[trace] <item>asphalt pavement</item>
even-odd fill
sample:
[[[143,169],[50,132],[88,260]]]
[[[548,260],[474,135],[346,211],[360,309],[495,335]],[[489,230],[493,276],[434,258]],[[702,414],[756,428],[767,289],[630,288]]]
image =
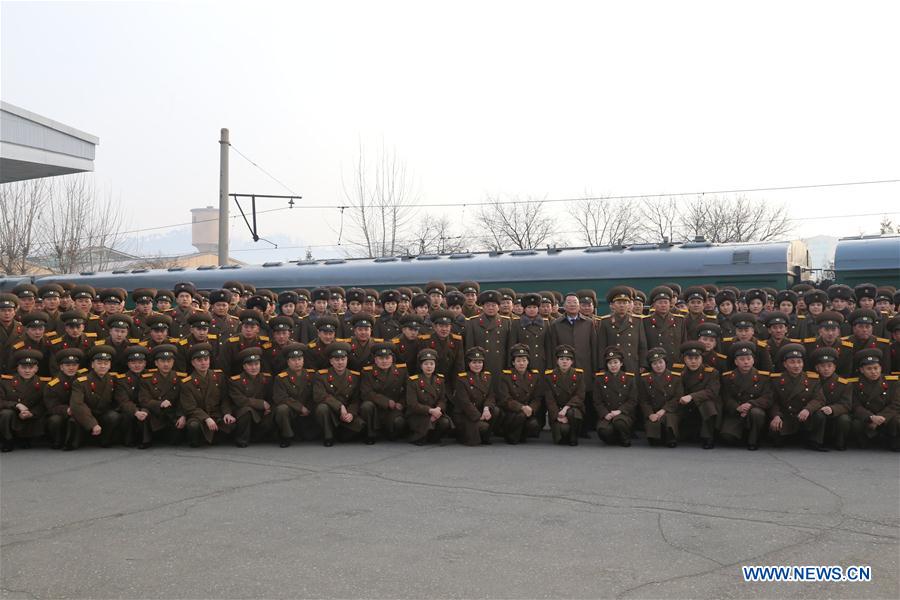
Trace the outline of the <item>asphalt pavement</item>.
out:
[[[899,598],[900,588],[900,455],[882,450],[819,453],[797,448],[751,452],[737,448],[649,448],[641,441],[631,448],[609,448],[587,439],[577,448],[557,447],[545,440],[518,446],[463,447],[455,444],[421,448],[401,443],[349,444],[326,448],[316,445],[192,448],[155,447],[149,450],[88,448],[68,453],[39,448],[4,454],[0,462],[0,572],[3,598],[753,598]],[[821,565],[871,565],[871,583],[744,583],[742,565]]]

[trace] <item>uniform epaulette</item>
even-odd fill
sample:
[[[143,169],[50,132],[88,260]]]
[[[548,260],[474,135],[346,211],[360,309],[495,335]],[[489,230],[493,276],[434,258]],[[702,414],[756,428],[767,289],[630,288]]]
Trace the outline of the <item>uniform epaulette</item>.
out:
[[[506,315],[498,314],[497,316],[501,318],[509,320],[511,317]]]
[[[819,379],[819,377],[818,373],[814,372],[807,372],[806,374],[808,378],[813,379]]]
[[[308,374],[313,375],[317,372],[316,371],[315,369],[305,369],[305,370]]]
[[[400,343],[400,338],[398,337],[391,339],[391,343],[396,345]],[[310,346],[309,344],[308,347]]]
[[[503,371],[502,369],[502,373],[507,374],[512,374],[512,372],[513,371],[504,369]]]
[[[56,344],[61,342],[62,341],[62,337],[60,337],[50,340],[51,345],[52,344]],[[52,332],[50,333],[54,333],[56,332]]]
[[[232,381],[236,381],[240,380],[241,376],[242,375],[238,374],[230,377],[230,378]]]
[[[78,370],[77,373],[85,373],[89,370],[86,368],[82,368]]]
[[[850,380],[842,378],[843,377],[838,377],[837,379],[839,383],[846,384],[850,383]]]
[[[635,373],[629,372],[624,372],[626,376],[630,376],[632,377],[636,376]]]
[[[78,382],[82,382],[87,381],[87,376],[82,376],[78,378],[77,379]]]
[[[158,371],[159,370],[155,368],[152,368],[148,369],[144,372],[150,373],[154,373]]]
[[[88,318],[88,320],[99,320],[100,318],[100,317],[94,314],[91,314]]]
[[[272,376],[273,375],[269,372],[261,372],[260,375],[264,376],[262,377],[267,377],[271,378]]]
[[[630,313],[630,316],[641,319],[647,318],[647,315],[640,314],[636,314]]]
[[[122,379],[126,377],[127,375],[124,373],[113,373],[113,377],[114,376],[119,379]]]
[[[186,383],[190,382],[192,378],[193,377],[187,376],[183,377],[182,376],[181,382]]]
[[[177,372],[176,370],[176,376],[181,377],[185,377],[189,374],[188,373],[182,372]]]
[[[267,336],[260,335],[259,338],[262,341],[266,342],[270,341],[270,338]]]
[[[546,375],[553,373],[553,371],[552,369],[548,369],[543,373]]]
[[[887,381],[896,381],[900,380],[900,376],[894,375],[888,375],[883,378]]]
[[[395,365],[396,368],[407,368],[407,367],[406,363],[400,363]]]
[[[153,376],[153,373],[149,372],[145,372],[143,373],[142,374],[142,378],[149,378]]]
[[[597,317],[597,320],[602,320],[611,318],[612,315],[608,314],[606,315],[604,315]]]
[[[723,354],[716,352],[716,355],[718,358],[727,359],[727,356]]]
[[[178,345],[183,346],[187,345],[188,341],[187,340],[183,338],[178,341]]]
[[[779,372],[770,372],[766,374],[771,378],[775,378],[779,377],[783,374]],[[763,371],[759,371],[760,374],[763,374]]]
[[[758,370],[758,374],[765,376],[769,376],[770,374],[770,372],[768,371]]]
[[[796,318],[799,319],[806,319],[806,315],[796,315]]]
[[[889,344],[890,342],[890,340],[884,338],[876,337],[876,341],[882,343]]]
[[[382,338],[378,338],[374,337],[370,339],[376,343],[380,343],[384,342],[384,339]]]
[[[583,369],[579,368],[574,368],[575,372],[579,373],[583,373]]]
[[[682,363],[673,363],[672,368],[673,369],[683,369],[685,365]]]
[[[733,375],[734,373],[734,371],[732,370],[730,370],[723,373],[723,376],[729,375]]]
[[[57,378],[51,378],[47,383],[48,387],[52,387],[58,384],[59,383],[59,379]]]
[[[420,377],[417,375],[412,375],[408,378],[411,380],[416,380]]]
[[[721,340],[724,342],[732,342],[734,341],[734,337],[726,337]]]
[[[58,335],[58,332],[54,331],[46,331],[44,334],[45,337],[50,337],[56,335]]]
[[[365,371],[371,371],[373,370],[373,366],[369,365],[365,365],[362,370]]]
[[[714,372],[715,370],[714,368],[706,366],[705,368],[704,366],[704,371],[707,372]]]
[[[435,375],[439,378],[443,379],[444,377],[444,375],[440,373],[438,373]]]
[[[218,334],[207,334],[207,338],[210,339],[218,339]]]
[[[768,346],[767,341],[763,340],[757,340],[757,346],[765,348]]]
[[[467,376],[467,372],[461,372],[457,374],[459,375],[457,376],[461,377],[465,377]]]
[[[453,333],[451,333],[451,338],[458,341],[462,341],[463,339],[463,337],[461,335]]]
[[[21,348],[25,345],[24,341],[19,341],[12,346],[12,348],[17,350]]]
[[[285,378],[289,375],[288,374],[286,371],[283,371],[278,374],[279,379],[280,378]]]
[[[95,338],[97,337],[97,333],[93,332],[88,332],[83,335],[87,338]]]
[[[679,371],[670,371],[673,376],[681,377],[681,372]]]
[[[859,379],[858,377],[854,377],[850,378],[847,378],[846,381],[848,383],[856,383],[860,380]]]
[[[467,317],[465,319],[466,321],[478,318],[482,316],[480,313],[469,317]]]
[[[788,338],[788,341],[791,343],[802,343],[802,339],[796,338]]]
[[[850,341],[846,340],[842,340],[841,345],[847,347],[851,348],[853,347],[853,343]]]
[[[314,341],[307,344],[307,348],[310,349],[317,347],[316,342]]]
[[[262,349],[268,349],[272,347],[272,344],[268,342],[262,344]]]
[[[140,339],[136,338],[128,338],[128,341],[133,344],[145,344],[145,342],[142,342]]]
[[[684,318],[686,317],[686,315],[681,313],[676,313],[672,312],[673,316]]]
[[[422,340],[428,340],[431,338],[431,334],[422,334],[417,336],[417,339]]]
[[[336,342],[351,343],[352,339],[350,338],[336,338],[335,340]]]
[[[816,341],[816,338],[814,337],[810,337],[808,338],[804,338],[802,341],[802,343],[812,343]]]
[[[349,370],[350,373],[356,376],[360,376],[362,374],[358,371],[352,370]]]
[[[52,378],[50,377],[46,377],[42,376],[38,378],[39,380],[40,381],[45,383],[49,381]]]
[[[240,340],[239,336],[232,336],[227,339],[228,342],[237,342]]]
[[[96,345],[103,345],[105,341],[106,340],[97,340],[93,343]]]
[[[321,369],[316,372],[319,374],[326,374],[328,373],[328,369]]]

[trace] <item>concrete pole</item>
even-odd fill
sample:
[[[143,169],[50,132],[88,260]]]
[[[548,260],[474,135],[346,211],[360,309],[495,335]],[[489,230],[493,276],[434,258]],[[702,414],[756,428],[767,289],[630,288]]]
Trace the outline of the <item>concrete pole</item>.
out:
[[[228,128],[222,128],[220,140],[220,179],[219,208],[218,265],[223,266],[228,265],[229,249],[229,151],[230,145]]]

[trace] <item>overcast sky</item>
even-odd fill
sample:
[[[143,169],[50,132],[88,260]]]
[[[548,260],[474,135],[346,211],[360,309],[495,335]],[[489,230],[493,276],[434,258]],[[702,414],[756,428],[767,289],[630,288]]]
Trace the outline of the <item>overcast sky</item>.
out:
[[[360,141],[372,151],[383,143],[404,159],[423,203],[477,202],[492,194],[561,198],[592,192],[598,195],[648,194],[891,179],[900,179],[900,80],[898,76],[900,4],[896,2],[534,2],[165,3],[2,2],[2,99],[101,137],[95,164],[97,184],[130,206],[134,229],[190,221],[189,208],[218,204],[218,129],[230,127],[233,144],[312,205],[343,204],[341,179],[350,175]],[[794,218],[888,212],[900,220],[900,184],[761,193],[752,196],[787,203]],[[260,216],[260,233],[285,245],[312,246],[315,256],[334,255],[339,212],[299,210]],[[876,233],[880,216],[796,221],[795,237]],[[233,153],[232,192],[291,193]],[[303,250],[236,252],[238,258],[253,262],[303,254]],[[231,228],[236,247],[248,247],[246,230],[236,223]],[[155,254],[153,237],[143,239],[142,253]],[[472,219],[454,208],[457,227]],[[189,240],[186,228],[162,233]]]

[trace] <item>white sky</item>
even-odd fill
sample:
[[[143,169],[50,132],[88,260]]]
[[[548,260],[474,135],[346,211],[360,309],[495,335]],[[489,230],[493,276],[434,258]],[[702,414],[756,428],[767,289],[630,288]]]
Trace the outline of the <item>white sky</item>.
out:
[[[186,3],[24,3],[2,2],[2,99],[97,135],[101,140],[95,165],[97,182],[131,207],[133,228],[190,221],[189,208],[218,203],[218,132],[230,127],[233,144],[314,205],[342,204],[341,173],[349,174],[360,141],[373,149],[383,141],[404,159],[425,203],[477,202],[492,194],[568,197],[584,194],[665,193],[900,178],[900,80],[898,76],[900,4],[893,2],[557,2],[479,2]],[[900,220],[900,184],[758,194],[754,196],[788,203],[794,217],[892,212]],[[339,212],[294,210],[260,217],[260,234],[290,245],[334,245]],[[794,237],[877,233],[880,216],[798,221]],[[289,193],[232,153],[232,192]],[[258,250],[234,255],[256,263],[277,254]],[[246,246],[247,232],[237,223],[231,228],[235,247]],[[317,257],[341,253],[339,249],[313,248]],[[141,249],[152,255],[152,241]]]

